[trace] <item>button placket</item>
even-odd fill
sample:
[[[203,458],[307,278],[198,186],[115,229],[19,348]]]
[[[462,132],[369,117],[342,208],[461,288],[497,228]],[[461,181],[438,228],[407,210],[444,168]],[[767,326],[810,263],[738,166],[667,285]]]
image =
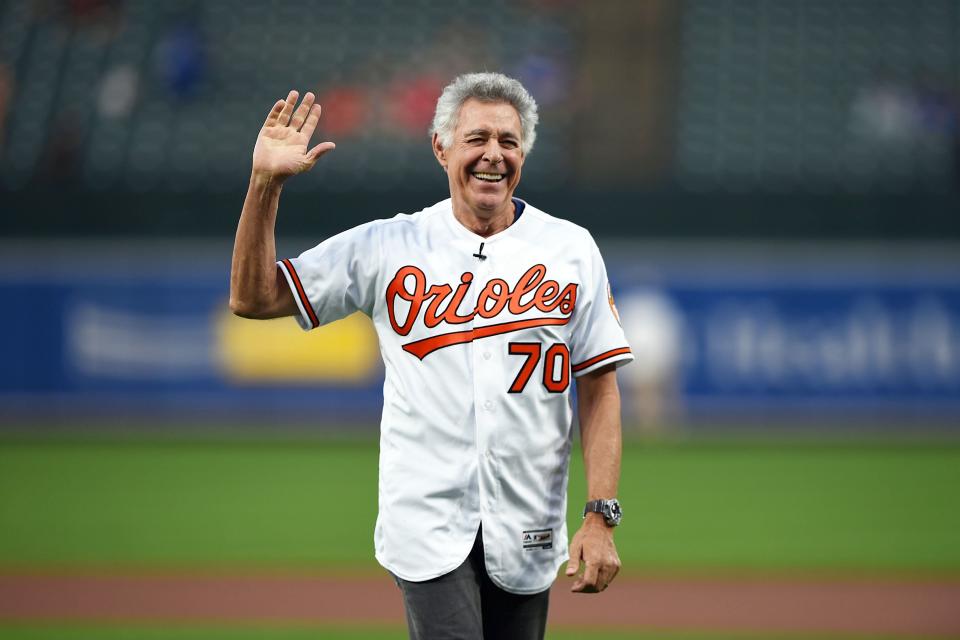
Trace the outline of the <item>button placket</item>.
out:
[[[495,488],[491,483],[491,467],[493,461],[487,448],[491,426],[493,402],[488,397],[490,392],[486,372],[487,367],[482,355],[487,351],[481,342],[473,341],[469,343],[469,360],[472,370],[475,416],[475,443],[479,469],[477,505],[481,513],[492,511],[495,504]],[[472,310],[476,308],[480,292],[487,279],[485,264],[486,260],[475,259],[468,270],[473,274],[471,286],[465,301],[469,301]],[[472,329],[476,328],[479,318],[475,317],[468,326]]]

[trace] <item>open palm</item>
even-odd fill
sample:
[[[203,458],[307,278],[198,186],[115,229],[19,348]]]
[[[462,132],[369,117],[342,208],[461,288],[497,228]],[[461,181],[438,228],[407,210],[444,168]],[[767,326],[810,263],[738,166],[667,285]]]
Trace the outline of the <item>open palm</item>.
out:
[[[284,179],[288,177],[311,169],[321,156],[336,147],[333,142],[323,142],[308,150],[308,145],[320,118],[321,106],[314,103],[315,97],[313,93],[308,92],[299,106],[295,108],[299,92],[291,91],[285,100],[278,100],[269,113],[258,136],[253,155],[253,172],[273,178]]]

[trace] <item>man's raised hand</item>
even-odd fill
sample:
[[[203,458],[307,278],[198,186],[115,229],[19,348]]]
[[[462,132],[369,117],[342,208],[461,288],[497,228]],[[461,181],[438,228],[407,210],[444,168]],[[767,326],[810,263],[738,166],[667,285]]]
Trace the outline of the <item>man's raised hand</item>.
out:
[[[320,118],[321,108],[319,104],[314,104],[315,96],[310,92],[306,93],[300,105],[296,107],[298,91],[291,91],[285,100],[278,100],[269,113],[258,136],[253,154],[253,174],[266,178],[283,180],[293,175],[307,171],[312,168],[320,156],[336,147],[333,142],[322,142],[308,150],[308,145]]]

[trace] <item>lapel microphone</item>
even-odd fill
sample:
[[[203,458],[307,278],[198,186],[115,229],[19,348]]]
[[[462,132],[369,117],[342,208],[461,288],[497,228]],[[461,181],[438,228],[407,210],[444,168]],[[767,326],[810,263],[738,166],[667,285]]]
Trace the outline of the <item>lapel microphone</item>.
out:
[[[488,257],[482,254],[483,248],[485,243],[481,242],[480,245],[480,249],[479,247],[478,253],[472,254],[475,257],[481,260],[486,260],[487,258]]]

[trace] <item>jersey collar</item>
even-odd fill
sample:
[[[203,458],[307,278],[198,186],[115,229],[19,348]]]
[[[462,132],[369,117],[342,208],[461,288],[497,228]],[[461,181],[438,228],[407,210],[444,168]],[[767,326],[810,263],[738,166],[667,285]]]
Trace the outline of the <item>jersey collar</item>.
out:
[[[528,216],[523,216],[524,211],[527,207],[528,203],[518,198],[514,197],[512,199],[515,209],[514,216],[515,214],[514,222],[504,230],[492,235],[488,237],[484,237],[474,233],[457,220],[453,212],[452,203],[452,199],[448,199],[442,203],[445,207],[444,217],[455,236],[469,240],[472,242],[482,242],[487,244],[491,244],[504,237],[508,237],[527,220]]]

